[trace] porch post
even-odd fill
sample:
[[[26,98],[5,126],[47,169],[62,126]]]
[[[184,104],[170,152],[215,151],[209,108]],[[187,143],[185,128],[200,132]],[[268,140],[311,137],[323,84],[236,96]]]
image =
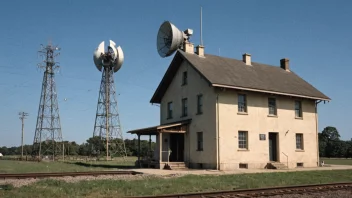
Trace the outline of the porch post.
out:
[[[147,157],[151,157],[152,146],[151,145],[151,135],[149,135],[149,153],[147,154],[151,155]]]
[[[162,157],[162,134],[163,133],[159,132],[159,164],[161,167]]]
[[[140,143],[140,134],[138,134],[138,163],[140,168],[141,168],[140,155],[141,150]]]

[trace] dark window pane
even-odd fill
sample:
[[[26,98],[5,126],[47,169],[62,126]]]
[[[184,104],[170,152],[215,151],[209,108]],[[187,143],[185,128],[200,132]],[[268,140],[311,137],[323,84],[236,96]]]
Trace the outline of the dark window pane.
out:
[[[203,113],[202,109],[203,105],[203,99],[202,95],[198,95],[197,98],[197,113],[199,114]]]
[[[239,94],[238,97],[238,112],[247,112],[246,99],[246,95],[242,94]]]
[[[238,139],[239,143],[238,141],[239,148],[243,149],[247,149],[247,132],[245,131],[239,131],[238,134]]]
[[[277,113],[276,103],[276,99],[274,98],[269,98],[268,101],[269,115],[276,115]]]

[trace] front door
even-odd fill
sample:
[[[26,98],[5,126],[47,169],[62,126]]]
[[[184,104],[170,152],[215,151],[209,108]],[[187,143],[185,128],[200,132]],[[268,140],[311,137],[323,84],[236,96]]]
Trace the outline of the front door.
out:
[[[269,133],[269,160],[272,161],[277,161],[277,133]]]
[[[176,133],[171,133],[170,136],[170,148],[172,152],[171,152],[169,160],[171,161],[169,162],[183,162],[184,160],[184,134]]]

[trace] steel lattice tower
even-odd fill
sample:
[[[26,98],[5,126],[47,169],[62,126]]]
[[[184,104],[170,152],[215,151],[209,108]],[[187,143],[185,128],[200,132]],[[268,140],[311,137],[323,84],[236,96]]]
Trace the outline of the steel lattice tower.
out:
[[[46,47],[42,45],[42,49],[39,52],[43,58],[43,62],[38,64],[38,68],[44,69],[44,73],[43,77],[41,94],[39,106],[36,126],[34,139],[33,144],[32,152],[33,157],[38,157],[39,160],[41,160],[43,156],[52,156],[53,161],[57,155],[63,154],[63,140],[62,136],[58,102],[55,82],[54,75],[55,77],[55,72],[59,67],[58,63],[55,61],[55,57],[59,55],[59,53],[55,51],[61,50],[58,47],[52,46],[50,42]]]
[[[117,55],[110,47],[108,53],[102,53],[98,58],[102,60],[102,64],[98,64],[98,69],[102,70],[102,75],[97,106],[93,137],[98,136],[105,141],[105,150],[107,149],[106,157],[116,155],[125,157],[127,155],[124,141],[122,131],[118,109],[118,104],[116,96],[116,91],[114,83],[114,73],[118,70],[116,65],[118,60],[116,59]],[[94,148],[95,152],[99,151],[98,148]]]

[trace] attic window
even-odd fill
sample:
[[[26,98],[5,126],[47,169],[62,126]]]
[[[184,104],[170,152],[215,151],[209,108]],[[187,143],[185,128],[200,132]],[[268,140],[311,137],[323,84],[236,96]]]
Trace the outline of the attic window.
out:
[[[182,77],[182,85],[187,85],[187,71],[184,71]]]

